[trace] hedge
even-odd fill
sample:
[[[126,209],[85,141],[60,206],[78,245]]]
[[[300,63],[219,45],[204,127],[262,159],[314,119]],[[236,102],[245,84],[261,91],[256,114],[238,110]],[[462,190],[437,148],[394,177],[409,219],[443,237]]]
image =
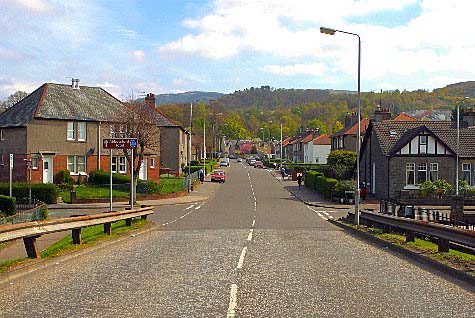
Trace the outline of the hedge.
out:
[[[97,185],[110,184],[110,172],[109,172],[102,170],[94,170],[90,172],[88,179],[88,183]],[[131,183],[131,177],[129,176],[113,173],[112,178],[113,185],[114,184],[124,184]]]
[[[309,187],[310,188],[315,189],[315,181],[317,176],[323,176],[323,174],[321,172],[313,171],[310,170],[305,173],[304,182],[305,186]]]
[[[16,214],[16,198],[2,195],[0,195],[0,211],[7,216],[12,216],[12,215]]]
[[[305,185],[310,188],[314,189],[318,192],[324,195],[325,198],[330,198],[332,191],[335,187],[338,181],[337,179],[325,177],[322,173],[315,171],[307,171],[305,175]]]
[[[57,193],[58,195],[58,189],[56,185],[52,184],[35,184],[31,184],[32,198],[41,201],[45,203],[50,204],[56,203]],[[15,182],[12,186],[13,194],[14,198],[29,198],[29,188],[28,183]],[[9,196],[9,183],[0,183],[0,195]]]
[[[204,166],[203,165],[200,165],[196,166],[189,166],[191,167],[186,166],[183,168],[183,172],[186,174],[188,174],[188,170],[190,167],[190,172],[193,173],[202,169],[203,169]],[[206,170],[206,174],[210,173],[214,168],[216,164],[215,160],[210,162],[205,165]]]

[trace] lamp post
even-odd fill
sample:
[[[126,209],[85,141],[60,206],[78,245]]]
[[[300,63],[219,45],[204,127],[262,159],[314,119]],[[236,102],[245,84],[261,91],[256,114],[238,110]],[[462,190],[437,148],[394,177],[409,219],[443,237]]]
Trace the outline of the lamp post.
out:
[[[458,197],[459,193],[459,157],[460,137],[460,103],[457,103],[457,117],[456,142],[456,194]],[[465,100],[470,98],[471,97],[466,97],[460,101],[464,104]]]
[[[361,74],[361,39],[358,34],[339,30],[324,27],[320,27],[320,32],[329,35],[333,35],[337,32],[352,35],[358,37],[358,73],[357,77],[358,95],[358,100],[357,113],[358,119],[357,132],[356,151],[357,155],[356,162],[356,176],[355,199],[355,224],[359,225],[360,221],[359,208],[360,195],[359,190],[360,178],[360,174],[359,159],[360,155],[361,133],[361,90],[361,80],[360,82]]]

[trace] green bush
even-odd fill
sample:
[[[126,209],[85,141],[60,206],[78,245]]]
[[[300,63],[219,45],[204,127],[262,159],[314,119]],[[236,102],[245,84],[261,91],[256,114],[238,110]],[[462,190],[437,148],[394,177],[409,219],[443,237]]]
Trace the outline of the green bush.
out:
[[[315,188],[319,193],[323,194],[325,198],[331,198],[331,194],[335,187],[338,181],[337,179],[332,178],[328,178],[324,176],[317,176],[315,180]]]
[[[56,203],[56,199],[58,194],[58,189],[56,185],[52,184],[31,184],[32,198],[50,204]],[[12,186],[13,194],[14,198],[28,198],[29,194],[29,190],[28,183],[15,182]],[[0,183],[0,195],[9,195],[9,183]]]
[[[56,184],[73,184],[74,182],[74,181],[70,174],[69,170],[60,170],[56,175],[54,179]]]
[[[335,150],[330,153],[327,160],[329,166],[331,170],[332,177],[334,177],[340,180],[347,180],[352,178],[356,162],[356,153],[351,151],[341,150]]]
[[[139,181],[138,182],[136,188],[137,193],[146,194],[153,194],[160,193],[160,185],[153,181],[141,180]]]
[[[4,215],[9,216],[16,214],[16,198],[2,195],[0,195],[0,210]]]
[[[356,188],[356,181],[352,180],[341,180],[336,183],[334,190],[334,195],[339,198],[345,198],[346,196],[346,191],[350,191],[354,192]]]
[[[101,185],[102,184],[110,184],[110,172],[109,172],[102,170],[94,170],[89,173],[88,183],[91,184]],[[112,178],[113,185],[114,184],[126,184],[131,182],[131,180],[130,176],[113,173]]]
[[[316,177],[321,176],[323,176],[324,175],[320,172],[310,170],[305,173],[304,182],[305,186],[310,187],[308,188],[316,189]]]

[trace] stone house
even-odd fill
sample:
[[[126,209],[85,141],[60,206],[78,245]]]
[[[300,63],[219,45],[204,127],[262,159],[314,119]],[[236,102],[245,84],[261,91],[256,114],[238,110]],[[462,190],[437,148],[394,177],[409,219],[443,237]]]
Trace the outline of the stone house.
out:
[[[345,116],[344,128],[332,135],[331,136],[331,150],[344,150],[356,152],[356,141],[358,129],[358,118],[356,113],[350,113]],[[369,124],[369,118],[362,118],[360,124],[360,130],[361,138],[363,139],[366,129]]]
[[[68,170],[75,179],[81,176],[87,177],[92,170],[99,169],[110,171],[110,161],[109,150],[102,149],[102,138],[109,138],[114,134],[111,128],[111,123],[122,103],[102,88],[96,87],[79,86],[79,80],[73,80],[72,85],[49,83],[44,84],[19,102],[0,115],[0,181],[7,181],[9,177],[9,155],[14,154],[13,181],[28,181],[28,173],[27,162],[31,162],[31,181],[38,183],[52,183],[56,174],[61,170]],[[159,151],[146,153],[139,178],[159,181]],[[112,171],[129,176],[130,169],[125,156],[118,150],[113,152]],[[166,121],[160,113],[155,111],[150,114],[156,117],[157,125],[166,124]]]
[[[368,127],[362,146],[359,162],[361,171],[361,182],[365,184],[369,192],[377,198],[382,199],[392,198],[398,195],[400,190],[415,190],[419,188],[419,184],[427,180],[444,179],[455,186],[456,177],[457,131],[456,123],[447,121],[413,121],[384,120],[382,121],[372,121]],[[475,111],[465,112],[460,127],[459,160],[459,180],[467,180],[471,185],[475,185],[475,123]]]

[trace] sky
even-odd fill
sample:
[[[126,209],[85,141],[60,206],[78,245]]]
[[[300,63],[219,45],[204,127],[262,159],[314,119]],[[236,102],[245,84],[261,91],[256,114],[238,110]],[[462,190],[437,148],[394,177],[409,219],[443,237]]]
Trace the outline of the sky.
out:
[[[31,92],[44,83],[70,83],[72,78],[79,78],[81,85],[102,87],[120,99],[151,92],[158,94],[201,90],[228,93],[246,88],[267,85],[276,88],[307,88],[357,90],[358,40],[356,36],[337,32],[334,36],[319,33],[322,26],[358,34],[361,38],[361,91],[435,89],[455,82],[475,80],[475,37],[473,33],[474,0],[234,0],[161,0],[131,1],[109,0],[0,0],[0,100],[19,90]]]

